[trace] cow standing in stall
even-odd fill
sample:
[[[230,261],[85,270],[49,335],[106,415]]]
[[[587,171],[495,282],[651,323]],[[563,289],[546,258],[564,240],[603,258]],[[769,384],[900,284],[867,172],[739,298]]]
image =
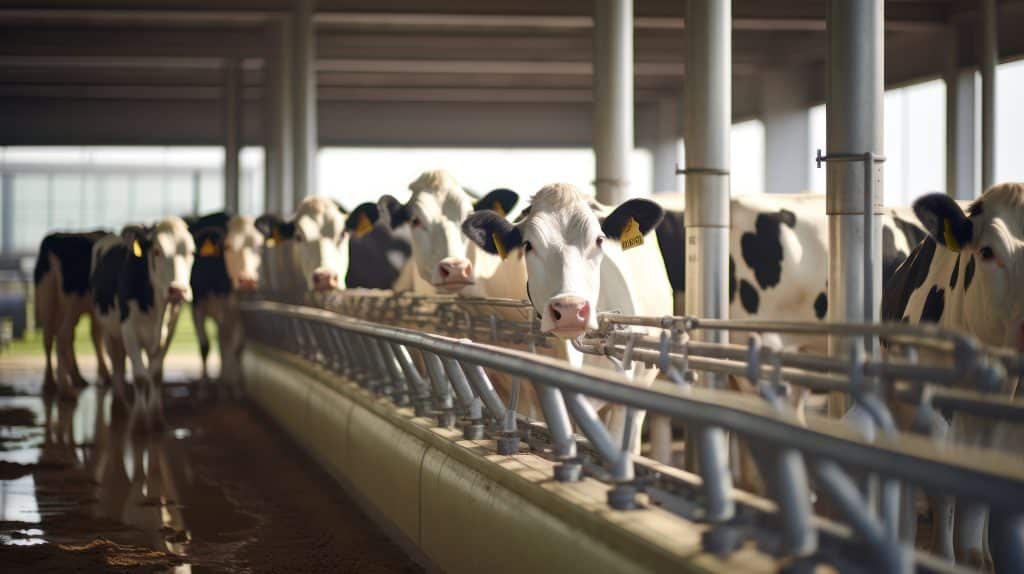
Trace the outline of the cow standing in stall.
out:
[[[935,323],[944,328],[972,334],[985,344],[1024,352],[1024,223],[1024,183],[1004,183],[988,189],[964,211],[956,201],[943,194],[926,195],[914,203],[915,213],[928,234],[884,286],[882,304],[883,320],[913,323]],[[933,502],[933,550],[961,562],[988,569],[993,566],[986,547],[988,509],[972,504],[937,503]],[[953,442],[983,447],[995,447],[1006,451],[1019,462],[1024,431],[1020,425],[962,413],[953,413],[946,436]],[[1020,380],[1011,380],[999,391],[1013,397]],[[965,379],[959,383],[964,388],[977,390],[973,379]],[[997,571],[1008,571],[1021,565],[994,564]],[[935,356],[925,360],[947,361],[948,357]]]
[[[477,246],[494,255],[523,258],[527,272],[524,290],[541,322],[541,330],[567,340],[561,352],[574,365],[587,364],[609,369],[607,358],[580,354],[568,345],[568,340],[597,327],[597,314],[602,311],[616,311],[627,314],[660,316],[670,314],[672,309],[671,288],[656,241],[643,239],[662,221],[663,209],[654,202],[634,198],[612,209],[598,204],[570,184],[553,184],[543,188],[534,195],[521,220],[513,224],[501,214],[490,210],[476,211],[463,222],[462,230]],[[595,406],[602,410],[610,432],[620,440],[626,430],[626,408],[617,404],[606,408],[599,402]],[[652,447],[657,458],[668,460],[671,440],[666,419],[659,419],[652,430]],[[657,371],[634,363],[633,382],[638,385],[651,385]],[[634,431],[639,431],[644,419],[643,412],[634,417]],[[639,452],[640,432],[633,432],[635,441],[630,450]]]
[[[77,394],[77,387],[85,386],[86,382],[79,371],[74,350],[74,331],[82,315],[90,315],[91,333],[97,356],[98,377],[101,382],[110,383],[110,375],[103,357],[102,331],[93,314],[93,296],[90,279],[93,246],[98,241],[111,235],[103,230],[85,233],[56,233],[48,235],[42,240],[34,271],[35,299],[34,311],[37,324],[42,327],[46,365],[43,390],[48,394],[58,390],[65,396],[72,397]],[[56,375],[50,358],[56,341]]]
[[[252,217],[236,216],[227,221],[226,228],[215,225],[193,227],[192,232],[197,248],[197,256],[192,269],[190,282],[193,293],[193,318],[201,353],[201,379],[204,384],[209,381],[207,365],[210,344],[205,325],[206,318],[212,318],[217,327],[221,366],[220,379],[235,390],[241,375],[241,355],[244,337],[238,298],[240,292],[252,291],[257,288],[264,236],[256,229]]]
[[[183,303],[193,300],[189,281],[195,253],[195,243],[184,220],[171,216],[150,227],[129,226],[124,230],[121,237],[108,237],[97,242],[93,249],[92,282],[96,315],[102,327],[106,347],[111,359],[116,403],[125,404],[125,356],[131,361],[135,389],[132,416],[135,421],[141,416],[147,428],[154,429],[163,426],[162,389],[163,362]]]

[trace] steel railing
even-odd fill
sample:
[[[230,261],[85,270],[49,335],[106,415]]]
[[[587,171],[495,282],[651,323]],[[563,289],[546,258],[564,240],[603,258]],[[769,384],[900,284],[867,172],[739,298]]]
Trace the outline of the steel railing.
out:
[[[916,489],[988,506],[995,564],[1023,565],[1024,466],[987,450],[951,446],[899,432],[887,421],[885,406],[870,387],[869,379],[904,377],[943,381],[949,373],[934,366],[869,357],[855,347],[847,358],[825,360],[764,347],[756,336],[748,345],[705,346],[688,338],[698,328],[768,331],[787,328],[784,324],[757,325],[699,321],[682,318],[643,318],[603,315],[600,330],[576,343],[579,350],[613,356],[627,367],[632,360],[659,366],[675,384],[658,382],[648,389],[633,386],[625,375],[611,371],[569,367],[567,363],[509,347],[543,344],[530,309],[518,302],[448,298],[392,297],[386,294],[348,293],[317,300],[322,309],[253,299],[242,303],[248,338],[294,353],[351,379],[446,426],[463,425],[466,437],[481,438],[489,429],[502,453],[518,451],[522,421],[515,420],[516,392],[507,405],[491,383],[497,373],[534,387],[547,425],[540,432],[547,437],[559,480],[575,480],[583,470],[611,483],[607,502],[617,509],[636,506],[638,489],[689,519],[716,525],[704,539],[707,550],[727,554],[752,537],[763,551],[808,566],[824,561],[845,570],[901,572],[914,570],[941,571],[950,566],[913,552],[913,533],[901,511]],[[687,483],[640,463],[629,454],[630,432],[618,443],[597,415],[588,398],[628,406],[629,418],[639,409],[667,417],[686,428],[699,464],[700,483]],[[817,417],[798,418],[779,397],[776,384],[783,381],[851,392],[876,420],[881,431],[869,438],[836,421]],[[734,433],[753,446],[755,465],[775,506],[752,508],[737,503],[727,462],[727,433]],[[999,382],[1018,358],[990,352],[972,342],[960,363],[947,368],[954,373],[985,373]],[[700,369],[750,376],[766,399],[690,384]],[[915,350],[945,341],[957,350],[965,344],[954,335],[904,327],[869,332]],[[1017,419],[1018,405],[988,401],[989,395],[962,392],[938,397],[959,409],[1003,409],[1008,418]],[[838,527],[814,514],[813,497],[820,497],[845,525]],[[637,335],[622,328],[629,325],[661,329],[661,336]],[[836,329],[862,335],[876,327],[820,326],[823,330]],[[485,308],[498,311],[482,317],[476,313]],[[590,456],[601,465],[592,469],[586,462]]]

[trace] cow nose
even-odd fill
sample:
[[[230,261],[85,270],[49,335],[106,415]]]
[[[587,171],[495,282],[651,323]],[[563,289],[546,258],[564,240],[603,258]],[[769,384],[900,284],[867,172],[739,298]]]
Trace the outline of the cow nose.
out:
[[[548,303],[548,312],[550,319],[551,330],[567,334],[577,334],[586,331],[591,319],[591,305],[585,298],[574,296],[555,297]]]
[[[256,289],[258,285],[257,277],[250,275],[243,275],[238,278],[238,286],[239,290],[246,291],[251,291]]]
[[[314,271],[313,274],[313,279],[314,289],[317,291],[324,291],[337,288],[338,284],[338,275],[336,271],[329,269],[322,268]]]
[[[447,258],[438,263],[438,276],[442,284],[449,283],[471,283],[473,280],[473,268],[471,262],[462,258]]]
[[[189,293],[189,288],[178,285],[170,285],[168,291],[168,299],[172,302],[177,303],[186,300]]]

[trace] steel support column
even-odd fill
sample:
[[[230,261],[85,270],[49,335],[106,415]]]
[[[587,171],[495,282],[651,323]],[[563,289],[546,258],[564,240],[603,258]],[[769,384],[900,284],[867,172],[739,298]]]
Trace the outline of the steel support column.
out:
[[[829,49],[827,93],[827,154],[831,160],[827,165],[827,211],[829,219],[829,242],[828,309],[830,322],[878,321],[881,283],[880,247],[881,243],[880,216],[883,194],[883,164],[871,162],[870,184],[865,179],[866,162],[849,160],[869,152],[881,157],[883,153],[883,46],[883,0],[866,0],[859,2],[829,0],[827,21]],[[832,394],[829,413],[838,416],[848,409],[847,395]],[[846,352],[844,338],[830,337],[830,347],[834,353]],[[870,242],[873,259],[869,276],[865,276],[865,242]],[[866,223],[865,214],[866,194],[872,193],[872,213]],[[865,296],[866,288],[874,294],[869,302]]]
[[[282,16],[268,25],[270,53],[266,61],[265,88],[265,164],[264,208],[269,213],[288,214],[292,209],[293,169],[293,153],[291,119],[292,99],[292,61],[291,20],[289,16]]]
[[[293,206],[297,206],[304,197],[317,194],[316,175],[316,163],[318,146],[317,133],[317,103],[315,57],[315,32],[313,24],[313,0],[297,0],[294,14],[293,51],[293,80],[294,90],[292,104],[293,115],[292,122],[294,151],[293,160]]]
[[[729,233],[731,85],[731,2],[715,0],[689,0],[686,11],[687,33],[687,74],[684,99],[686,144],[686,208],[685,213],[686,235],[686,285],[685,302],[687,314],[708,318],[728,318],[728,241]],[[723,339],[725,334],[708,331],[704,336],[708,338]]]
[[[595,185],[597,201],[614,205],[629,197],[630,159],[634,144],[633,11],[633,0],[595,0],[593,48],[594,58],[593,88],[594,92],[594,117],[593,140],[596,169]]]
[[[2,226],[2,234],[0,234],[0,253],[6,255],[14,252],[14,224],[15,218],[14,195],[14,190],[13,186],[14,174],[9,173],[0,173],[0,210],[2,210],[2,220],[0,220],[0,226]]]
[[[996,68],[998,61],[996,0],[982,0],[981,7],[982,20],[980,59],[982,89],[981,134],[981,168],[982,188],[986,189],[995,184],[995,160]]]
[[[224,206],[226,211],[232,214],[239,213],[240,180],[239,173],[239,155],[242,133],[241,129],[243,106],[242,94],[243,90],[240,63],[238,59],[232,58],[225,61],[225,69],[222,116],[223,140],[225,156],[223,172],[224,180]]]
[[[762,86],[762,104],[765,133],[765,191],[771,193],[796,193],[808,190],[809,160],[806,153],[810,146],[810,117],[805,90],[807,83],[800,73],[786,69],[774,69],[765,74]]]
[[[681,178],[676,169],[682,161],[682,125],[680,109],[680,98],[674,97],[666,97],[659,100],[657,106],[657,129],[653,152],[653,166],[654,192],[677,192],[683,189]]]
[[[964,38],[961,26],[955,21],[949,25],[947,46],[949,51],[945,76],[946,92],[946,189],[948,194],[957,199],[967,200],[972,199],[979,193],[978,164],[978,148],[976,138],[977,116],[977,104],[975,93],[977,82],[975,68],[962,68],[960,60],[960,47]]]

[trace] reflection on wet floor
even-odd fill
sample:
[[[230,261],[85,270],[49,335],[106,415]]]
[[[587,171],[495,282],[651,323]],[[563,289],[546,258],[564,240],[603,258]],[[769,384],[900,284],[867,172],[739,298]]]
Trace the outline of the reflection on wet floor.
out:
[[[103,388],[87,386],[73,403],[40,399],[42,367],[38,360],[18,362],[0,356],[0,571],[23,572],[419,572],[419,568],[379,531],[333,481],[272,424],[244,402],[218,397],[201,401],[191,384],[165,384],[164,397],[168,427],[163,433],[133,432],[124,415],[112,417],[112,392]],[[168,369],[169,381],[188,381],[190,370]]]

